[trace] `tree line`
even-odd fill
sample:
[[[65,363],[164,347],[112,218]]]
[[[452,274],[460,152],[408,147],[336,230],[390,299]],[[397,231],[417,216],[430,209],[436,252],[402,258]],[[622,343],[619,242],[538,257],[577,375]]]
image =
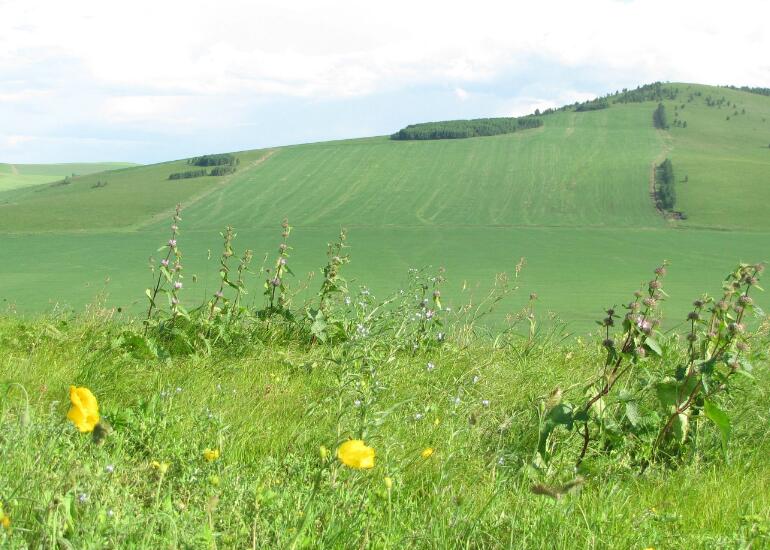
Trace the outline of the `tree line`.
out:
[[[532,116],[526,116],[517,118],[510,117],[498,118],[488,118],[421,123],[409,125],[389,137],[394,140],[423,140],[446,139],[460,139],[473,137],[488,136],[513,133],[520,130],[539,127],[543,125],[542,119]]]
[[[194,157],[187,160],[187,164],[204,167],[213,166],[237,166],[240,161],[235,155],[228,153],[224,154],[215,154],[205,155],[198,157]]]
[[[655,195],[657,204],[660,209],[669,211],[673,211],[676,202],[675,181],[673,167],[671,160],[667,158],[660,164],[656,167],[655,174]]]
[[[229,166],[225,165],[223,166],[215,166],[210,171],[204,168],[173,173],[169,174],[168,179],[171,180],[185,179],[209,176],[221,176],[235,173],[236,169],[235,166]]]
[[[657,107],[653,113],[653,121],[655,128],[662,129],[668,129],[669,125],[667,119],[666,111],[665,106],[660,102]]]
[[[580,103],[575,107],[575,112],[581,112],[597,110],[605,109],[611,106],[606,98],[599,98],[597,99]]]

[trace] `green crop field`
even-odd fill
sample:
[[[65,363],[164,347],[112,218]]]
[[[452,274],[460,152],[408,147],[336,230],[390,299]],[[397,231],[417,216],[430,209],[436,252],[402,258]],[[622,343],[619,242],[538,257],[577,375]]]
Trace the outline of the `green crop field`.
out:
[[[48,183],[63,179],[67,176],[84,175],[136,166],[131,163],[107,162],[109,163],[74,163],[52,164],[0,164],[0,192],[23,187]]]
[[[42,311],[56,304],[80,307],[104,292],[110,304],[139,309],[151,276],[147,260],[166,239],[171,211],[178,201],[184,206],[180,240],[189,273],[187,297],[192,303],[211,290],[216,273],[217,234],[229,223],[237,230],[236,248],[251,248],[259,260],[277,246],[280,220],[287,216],[292,224],[294,287],[300,289],[307,273],[319,269],[326,245],[343,226],[348,229],[352,260],[349,270],[356,281],[382,294],[396,290],[409,267],[447,267],[449,297],[458,303],[480,297],[499,271],[511,272],[521,256],[527,259],[518,281],[521,291],[494,314],[498,321],[519,310],[531,291],[539,294],[542,312],[552,312],[579,331],[587,330],[602,307],[619,303],[664,259],[670,260],[672,283],[677,291],[668,304],[673,318],[683,315],[690,301],[704,290],[718,290],[721,275],[737,261],[760,261],[770,257],[770,218],[765,212],[770,199],[770,121],[770,98],[730,89],[677,83],[677,99],[664,101],[670,122],[684,119],[688,126],[656,131],[651,118],[657,102],[613,103],[606,109],[575,113],[571,108],[543,115],[544,126],[507,135],[454,140],[394,141],[381,137],[301,145],[238,153],[241,162],[236,175],[169,180],[169,174],[187,169],[184,160],[75,177],[70,185],[40,185],[0,192],[0,299],[22,312]],[[667,156],[673,160],[679,198],[677,206],[687,219],[667,220],[655,209],[650,193],[652,166]],[[707,106],[706,98],[725,98],[719,106]]]

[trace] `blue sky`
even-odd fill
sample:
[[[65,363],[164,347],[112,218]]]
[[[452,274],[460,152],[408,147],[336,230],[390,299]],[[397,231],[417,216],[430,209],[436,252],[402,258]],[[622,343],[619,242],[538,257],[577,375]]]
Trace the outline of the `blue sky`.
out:
[[[117,3],[100,1],[0,0],[0,162],[130,161],[148,163],[213,152],[390,133],[411,122],[468,117],[518,115],[657,80],[770,86],[770,34],[766,30],[770,7],[763,1],[714,2],[710,1],[606,0],[520,2],[479,0],[473,2],[305,0],[291,2],[172,0]]]

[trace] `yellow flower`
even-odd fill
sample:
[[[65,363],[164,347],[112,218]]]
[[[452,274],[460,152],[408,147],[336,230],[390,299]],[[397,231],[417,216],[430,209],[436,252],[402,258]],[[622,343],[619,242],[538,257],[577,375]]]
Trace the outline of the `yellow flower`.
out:
[[[337,454],[340,461],[347,466],[356,469],[368,469],[374,467],[375,451],[372,447],[366,446],[363,440],[349,440],[338,447]]]
[[[9,516],[3,514],[1,518],[0,519],[0,523],[6,530],[10,529],[11,521]]]
[[[70,393],[71,407],[66,417],[73,422],[81,433],[92,432],[100,420],[98,403],[92,392],[87,387],[80,387],[70,386]]]
[[[220,455],[220,453],[219,449],[212,449],[206,448],[203,453],[203,456],[206,461],[210,462],[214,461],[218,459]]]
[[[427,447],[429,448],[425,448],[421,453],[421,457],[424,459],[427,459],[431,457],[434,452],[433,448]]]
[[[393,481],[391,477],[385,477],[384,480],[385,485],[387,490],[389,491],[391,490],[393,485]]]
[[[154,469],[159,470],[160,474],[165,474],[168,470],[170,466],[171,465],[167,462],[158,462],[157,460],[153,460],[151,463],[151,467]]]
[[[438,418],[437,417],[434,421],[434,425],[437,426],[440,424],[440,419]]]

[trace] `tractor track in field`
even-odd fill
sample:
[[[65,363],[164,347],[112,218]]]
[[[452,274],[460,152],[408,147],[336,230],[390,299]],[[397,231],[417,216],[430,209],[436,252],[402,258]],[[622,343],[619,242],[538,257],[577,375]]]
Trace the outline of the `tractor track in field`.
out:
[[[280,149],[274,148],[268,150],[264,155],[248,164],[244,169],[224,177],[214,185],[192,197],[183,205],[185,209],[196,204],[214,192],[228,185],[233,178],[258,166],[266,161],[276,153]],[[138,231],[144,229],[173,215],[174,209],[172,208],[156,214],[126,229],[130,231]]]

